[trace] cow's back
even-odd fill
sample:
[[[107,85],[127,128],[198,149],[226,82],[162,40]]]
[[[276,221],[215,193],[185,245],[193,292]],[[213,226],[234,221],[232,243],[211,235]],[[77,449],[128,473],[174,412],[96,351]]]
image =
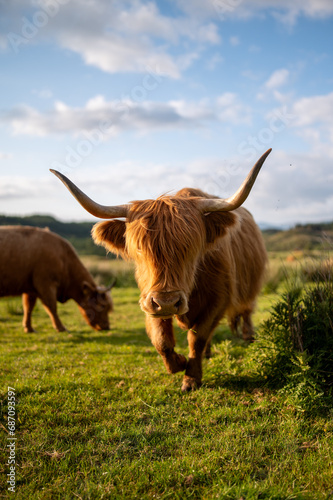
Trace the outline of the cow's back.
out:
[[[66,274],[64,267],[65,265],[64,252],[66,252],[66,244],[62,238],[46,229],[37,228],[26,226],[2,226],[0,229],[0,296],[17,295],[34,292],[36,281],[45,279],[46,281],[63,279]]]

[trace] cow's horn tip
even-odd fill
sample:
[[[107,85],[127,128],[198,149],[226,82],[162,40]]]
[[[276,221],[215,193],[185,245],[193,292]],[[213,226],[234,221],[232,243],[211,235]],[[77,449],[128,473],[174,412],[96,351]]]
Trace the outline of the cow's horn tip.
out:
[[[53,169],[49,169],[49,171],[61,180],[62,180],[64,176],[58,171]]]

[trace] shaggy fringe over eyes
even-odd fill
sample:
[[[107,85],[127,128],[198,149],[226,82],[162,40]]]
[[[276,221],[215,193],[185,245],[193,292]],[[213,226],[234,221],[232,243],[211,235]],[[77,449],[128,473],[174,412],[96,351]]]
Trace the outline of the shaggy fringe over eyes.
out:
[[[95,243],[102,245],[108,250],[125,258],[132,258],[137,264],[137,280],[144,286],[183,289],[186,282],[190,289],[195,279],[195,265],[199,257],[203,255],[209,248],[213,248],[216,239],[224,235],[229,227],[234,226],[238,218],[235,214],[226,212],[202,214],[198,209],[196,196],[179,196],[173,197],[163,196],[154,200],[137,201],[132,203],[127,222],[116,220],[111,220],[98,223],[93,227],[92,234]]]
[[[180,289],[184,286],[184,273],[187,267],[186,263],[195,261],[204,248],[206,237],[203,216],[198,217],[198,211],[195,200],[174,198],[166,196],[153,200],[134,202],[129,216],[126,237],[127,252],[135,258],[135,252],[139,251],[148,267],[149,273],[156,286],[167,287],[171,282],[173,287]]]

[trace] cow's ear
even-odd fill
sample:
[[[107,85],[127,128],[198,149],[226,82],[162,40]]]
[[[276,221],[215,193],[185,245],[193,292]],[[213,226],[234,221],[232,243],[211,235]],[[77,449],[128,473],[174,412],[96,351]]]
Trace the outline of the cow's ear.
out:
[[[214,243],[216,239],[221,237],[225,235],[228,229],[238,223],[238,217],[235,213],[231,212],[212,212],[205,215],[204,216],[206,231],[206,236],[208,244]]]
[[[92,235],[93,239],[96,244],[104,246],[108,250],[118,255],[119,254],[125,257],[125,238],[126,224],[124,221],[116,220],[110,220],[105,222],[101,222],[94,225],[92,231]]]

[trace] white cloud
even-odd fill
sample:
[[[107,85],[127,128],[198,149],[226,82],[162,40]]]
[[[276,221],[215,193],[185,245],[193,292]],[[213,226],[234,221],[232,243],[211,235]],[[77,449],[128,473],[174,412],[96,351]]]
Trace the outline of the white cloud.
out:
[[[281,103],[286,103],[288,97],[280,92],[279,88],[284,86],[288,83],[290,76],[290,72],[285,68],[280,68],[282,69],[275,70],[266,81],[263,85],[261,89],[257,94],[257,99],[263,101],[270,99],[272,95],[275,99]]]
[[[211,18],[215,17],[223,21],[232,18],[240,18],[249,17],[265,13],[271,13],[281,22],[289,24],[294,24],[299,16],[304,15],[310,18],[324,18],[333,15],[333,4],[331,0],[293,0],[291,3],[290,0],[261,0],[207,0],[203,3],[202,0],[177,0],[179,7],[189,15],[198,18]]]
[[[237,159],[221,160],[221,158],[212,157],[198,159],[187,164],[180,163],[176,164],[159,163],[154,165],[131,161],[110,165],[97,169],[81,168],[79,172],[69,173],[69,177],[91,197],[102,204],[120,204],[136,199],[154,198],[166,192],[171,193],[186,186],[199,188],[211,194],[223,197],[229,196],[240,186],[252,165],[245,161],[240,165]],[[258,222],[269,222],[273,225],[285,224],[290,225],[300,222],[332,220],[333,198],[331,187],[333,180],[333,173],[330,159],[312,154],[288,153],[274,149],[261,171],[250,195],[244,205],[251,211]],[[64,193],[61,204],[66,203],[67,219],[71,213],[87,218],[84,212],[79,210],[76,203],[57,181],[51,181],[57,197]]]
[[[232,194],[240,185],[252,166],[246,159],[239,164],[239,159],[223,159],[215,157],[207,158],[203,157],[187,163],[159,163],[153,164],[137,160],[113,162],[104,166],[92,165],[65,172],[76,184],[95,200],[103,204],[120,204],[136,199],[154,198],[166,192],[174,192],[186,186],[200,188],[212,194],[226,197]],[[274,149],[261,171],[250,195],[245,204],[258,222],[268,222],[272,225],[292,225],[299,222],[332,220],[333,202],[332,188],[333,176],[330,158],[310,153],[290,153]],[[5,204],[7,213],[20,214],[24,205],[24,213],[48,213],[67,220],[95,220],[84,211],[55,177],[48,173],[44,176],[34,177],[1,176],[0,198]]]
[[[251,112],[250,108],[242,103],[241,102],[238,96],[234,93],[228,92],[218,97],[217,102],[217,111],[220,121],[233,124],[246,123],[251,123]]]
[[[4,175],[6,176],[1,176],[0,191],[0,200],[5,201],[12,201],[25,199],[28,200],[40,198],[41,194],[45,195],[46,197],[52,193],[52,189],[50,185],[50,179],[45,177],[43,178],[33,178],[26,176]]]
[[[191,61],[186,44],[189,41],[196,46],[218,44],[220,40],[216,24],[182,15],[175,17],[164,15],[159,11],[157,2],[144,2],[140,0],[126,0],[122,2],[106,2],[102,0],[91,0],[85,3],[78,0],[63,2],[52,0],[53,10],[48,7],[49,3],[18,0],[15,7],[5,6],[3,15],[7,32],[2,35],[1,46],[7,40],[7,46],[17,52],[28,43],[37,43],[41,40],[55,40],[62,47],[79,54],[86,63],[109,73],[122,72],[147,72],[147,66],[162,74],[172,78],[179,78],[183,68],[179,66],[177,57],[181,56],[180,61],[184,58]]]
[[[296,131],[297,136],[301,138],[313,154],[319,156],[324,155],[325,158],[330,158],[331,163],[333,160],[333,92],[326,95],[320,95],[301,98],[294,102],[290,112],[294,115],[291,125]]]
[[[265,87],[270,90],[271,90],[275,89],[284,85],[288,82],[289,76],[289,72],[287,69],[283,68],[275,71],[273,73],[265,83]]]
[[[332,116],[333,118],[333,92],[329,94],[301,98],[293,104],[293,112],[296,116],[296,126],[306,126],[318,123],[329,123],[333,128]]]
[[[260,173],[255,186],[246,204],[258,220],[264,222],[268,221],[280,224],[292,225],[298,222],[323,221],[332,219],[333,201],[332,189],[333,173],[331,166],[331,159],[314,153],[303,153],[285,152],[273,150]]]
[[[173,78],[180,78],[180,71],[175,60],[161,49],[155,48],[148,41],[131,39],[111,33],[100,36],[94,36],[92,37],[70,33],[63,37],[61,40],[62,45],[80,54],[83,58],[86,64],[95,66],[104,71],[109,73],[124,72],[131,72],[146,73],[148,68],[152,68],[157,73]]]
[[[322,155],[326,158],[333,160],[333,92],[325,95],[310,96],[292,100],[291,96],[276,95],[277,91],[274,91],[274,97],[283,104],[278,108],[272,109],[266,114],[266,121],[272,125],[272,130],[277,130],[277,132],[287,129],[290,140],[295,136],[299,148],[299,139],[303,139],[303,147],[311,154],[318,157]]]
[[[213,101],[205,100],[198,102],[192,102],[183,100],[164,102],[145,101],[140,103],[130,99],[125,99],[121,101],[106,101],[103,96],[96,96],[88,101],[83,108],[71,107],[62,102],[56,102],[52,110],[41,112],[29,106],[21,106],[8,111],[2,115],[1,120],[10,124],[14,134],[43,136],[51,134],[64,134],[68,133],[76,135],[85,131],[100,131],[104,139],[117,133],[129,130],[136,130],[143,132],[164,128],[185,128],[202,127],[206,122],[218,120],[234,124],[248,122],[251,110],[243,105],[236,94],[225,93]]]

